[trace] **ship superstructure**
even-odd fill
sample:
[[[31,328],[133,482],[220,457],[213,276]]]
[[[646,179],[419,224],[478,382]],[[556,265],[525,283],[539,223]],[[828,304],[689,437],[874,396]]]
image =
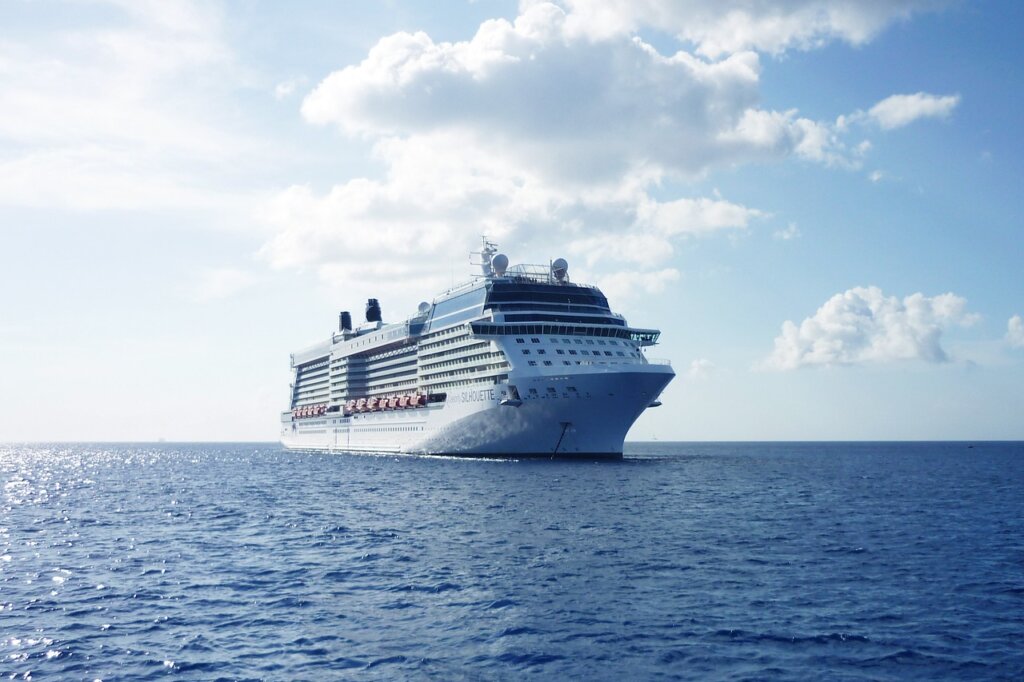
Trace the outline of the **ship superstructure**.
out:
[[[596,287],[572,282],[563,258],[546,265],[509,265],[507,258],[485,239],[480,253],[481,275],[440,295],[431,303],[421,303],[416,314],[401,322],[385,325],[377,299],[367,301],[365,322],[353,327],[350,312],[340,313],[338,331],[319,343],[292,354],[291,408],[281,414],[281,444],[292,449],[485,456],[620,457],[626,432],[645,409],[659,405],[658,396],[675,374],[668,362],[647,359],[644,350],[658,341],[659,330],[630,327],[622,316],[612,312],[604,295]]]

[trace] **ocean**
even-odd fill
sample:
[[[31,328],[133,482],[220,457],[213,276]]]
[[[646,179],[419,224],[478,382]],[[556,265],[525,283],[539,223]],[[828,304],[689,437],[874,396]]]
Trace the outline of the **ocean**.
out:
[[[509,461],[284,452],[274,444],[94,444],[0,445],[0,675],[45,680],[241,679],[632,680],[855,680],[1024,679],[1024,443],[634,443],[621,462]]]

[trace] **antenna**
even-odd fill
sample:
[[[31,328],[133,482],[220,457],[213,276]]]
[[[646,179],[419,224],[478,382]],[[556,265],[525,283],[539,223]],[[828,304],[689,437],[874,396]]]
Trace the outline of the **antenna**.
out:
[[[479,251],[471,252],[471,264],[481,267],[484,278],[494,276],[494,269],[491,262],[492,258],[498,253],[497,244],[489,241],[485,234],[481,238],[482,243]],[[472,255],[476,255],[480,257],[480,262],[472,262]]]

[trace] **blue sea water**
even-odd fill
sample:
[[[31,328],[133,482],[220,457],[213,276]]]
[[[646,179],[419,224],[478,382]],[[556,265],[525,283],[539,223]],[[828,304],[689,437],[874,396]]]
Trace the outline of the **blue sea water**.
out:
[[[0,674],[21,679],[521,679],[1024,679],[1024,443],[879,443],[727,444],[629,443],[623,462],[507,461],[290,453],[268,444],[0,445]]]

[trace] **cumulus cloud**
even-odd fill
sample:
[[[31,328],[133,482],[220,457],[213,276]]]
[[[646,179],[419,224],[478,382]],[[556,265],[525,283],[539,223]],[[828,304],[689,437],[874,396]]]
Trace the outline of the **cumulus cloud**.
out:
[[[676,0],[672,2],[661,0],[565,0],[565,4],[573,9],[572,20],[574,29],[592,36],[606,36],[650,26],[674,35],[695,45],[698,53],[710,57],[750,50],[779,54],[789,49],[812,49],[838,39],[857,46],[868,41],[893,22],[908,19],[914,12],[935,9],[947,3],[935,0],[864,0],[854,3],[847,0]]]
[[[261,252],[276,267],[312,267],[329,279],[331,272],[363,270],[365,257],[386,248],[404,277],[428,277],[424,263],[436,262],[483,233],[519,245],[541,244],[579,257],[616,286],[666,286],[665,265],[679,240],[744,229],[764,212],[721,197],[686,196],[687,183],[722,168],[795,159],[835,167],[858,168],[871,145],[866,139],[847,144],[855,116],[868,120],[864,112],[830,121],[811,121],[794,108],[778,111],[760,106],[761,51],[773,53],[796,47],[804,49],[835,39],[862,43],[891,22],[929,3],[896,1],[844,9],[845,3],[813,0],[768,4],[756,2],[522,2],[517,18],[486,20],[468,40],[441,43],[422,32],[402,32],[380,38],[363,60],[330,73],[304,98],[300,112],[309,123],[337,127],[343,134],[371,141],[382,175],[356,178],[319,192],[304,186],[291,187],[270,200],[260,214],[276,233]],[[637,35],[640,27],[670,32],[698,49],[663,53]]]
[[[778,160],[793,156],[830,164],[841,163],[857,151],[846,149],[833,124],[802,118],[796,109],[777,111],[758,108],[761,63],[757,53],[742,50],[711,61],[682,50],[666,56],[637,37],[620,31],[597,38],[579,31],[579,18],[550,3],[532,3],[512,22],[501,19],[484,22],[470,41],[436,43],[426,33],[398,33],[381,39],[362,62],[336,71],[323,80],[303,102],[302,113],[311,123],[336,125],[349,134],[377,137],[414,135],[458,130],[472,138],[471,143],[554,181],[572,183],[655,181],[666,176],[695,177],[715,168],[751,162]]]
[[[920,360],[935,363],[948,361],[948,356],[940,343],[943,331],[954,325],[967,326],[977,321],[977,316],[966,311],[966,300],[952,293],[929,297],[916,293],[900,299],[894,296],[885,296],[879,287],[855,287],[835,295],[799,325],[787,320],[783,325],[781,334],[776,338],[774,351],[761,365],[767,369],[790,370],[806,366],[882,363],[905,360]]]
[[[1024,348],[1024,319],[1019,315],[1014,315],[1008,321],[1005,339],[1010,346],[1017,348]]]
[[[870,118],[886,131],[904,126],[921,118],[947,118],[959,103],[960,99],[959,95],[938,96],[922,92],[911,94],[903,94],[893,95],[879,102],[868,111]]]

